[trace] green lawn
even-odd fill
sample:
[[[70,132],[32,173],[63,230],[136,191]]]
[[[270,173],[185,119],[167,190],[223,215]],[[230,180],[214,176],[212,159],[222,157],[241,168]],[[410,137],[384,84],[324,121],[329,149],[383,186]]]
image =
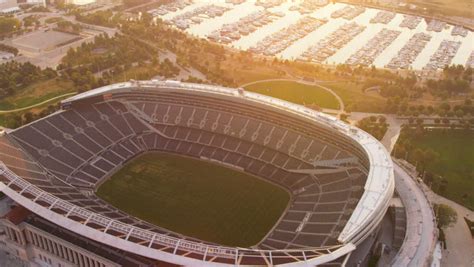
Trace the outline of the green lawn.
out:
[[[384,122],[375,121],[371,121],[369,116],[357,122],[356,126],[361,129],[365,131],[374,137],[378,140],[382,140],[388,129],[388,124]]]
[[[114,206],[146,221],[185,235],[224,245],[246,247],[257,244],[269,231],[277,221],[287,206],[290,196],[284,189],[260,179],[238,171],[200,160],[168,154],[156,153],[149,153],[138,157],[125,166],[98,188],[97,195]]]
[[[324,86],[331,89],[341,98],[344,103],[347,110],[361,112],[374,112],[379,113],[383,111],[385,105],[385,101],[383,98],[365,94],[362,89],[360,84],[358,84],[347,82],[335,82],[333,83],[325,83]]]
[[[291,81],[273,81],[269,82],[263,82],[250,85],[245,88],[246,90],[282,99],[290,102],[310,106],[317,106],[322,108],[339,109],[339,104],[336,98],[329,92],[319,87]]]
[[[45,81],[41,81],[28,86],[16,94],[0,99],[0,110],[7,110],[21,108],[30,106],[64,94],[73,92],[75,91],[72,82],[58,79],[53,79]]]
[[[427,169],[443,177],[448,181],[446,193],[444,195],[448,198],[462,204],[470,209],[474,209],[474,132],[462,130],[434,130],[428,132],[421,137],[411,139],[411,144],[416,148],[420,148],[425,149],[430,148],[439,153],[440,157],[439,162],[432,163],[427,165]],[[461,198],[465,194],[469,196],[465,199]]]

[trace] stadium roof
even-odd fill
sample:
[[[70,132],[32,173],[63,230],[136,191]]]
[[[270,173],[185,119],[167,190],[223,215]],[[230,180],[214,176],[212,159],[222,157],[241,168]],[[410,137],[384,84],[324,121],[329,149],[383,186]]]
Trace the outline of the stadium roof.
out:
[[[367,154],[370,162],[370,169],[364,189],[364,193],[343,230],[340,234],[338,240],[343,243],[345,243],[358,240],[357,234],[361,232],[362,228],[368,227],[373,223],[379,222],[383,215],[380,211],[386,210],[393,193],[394,187],[394,179],[393,166],[390,155],[383,145],[371,135],[353,126],[347,124],[329,115],[295,104],[282,100],[251,92],[218,86],[198,84],[184,83],[177,81],[160,81],[156,80],[146,81],[132,81],[110,85],[76,95],[61,102],[65,103],[122,90],[126,91],[135,90],[153,90],[153,88],[164,88],[229,95],[237,97],[243,97],[249,100],[288,111],[326,125],[330,125],[334,129],[345,135],[350,137],[362,146]]]
[[[105,216],[77,206],[66,200],[60,199],[42,190],[26,181],[11,171],[4,164],[0,165],[0,174],[8,178],[9,184],[0,183],[0,190],[4,192],[14,200],[33,212],[58,224],[91,239],[105,243],[146,257],[184,265],[198,266],[203,265],[219,266],[225,264],[183,256],[150,247],[155,243],[165,244],[175,250],[182,249],[192,252],[202,253],[204,256],[225,257],[232,260],[231,265],[237,264],[239,256],[244,254],[255,257],[262,257],[272,259],[273,255],[280,253],[292,258],[294,262],[286,265],[297,266],[303,266],[309,264],[315,265],[329,262],[349,253],[355,249],[356,245],[369,235],[381,220],[388,206],[394,190],[393,167],[388,153],[382,145],[374,138],[365,132],[344,123],[330,116],[305,107],[270,97],[238,89],[234,89],[216,86],[186,83],[171,81],[132,81],[123,83],[111,85],[85,92],[62,101],[63,106],[75,101],[81,101],[91,97],[106,96],[113,93],[154,90],[183,90],[188,92],[212,94],[233,97],[279,109],[304,118],[322,126],[338,132],[350,138],[361,146],[367,155],[369,162],[369,172],[364,188],[364,192],[350,218],[339,235],[338,240],[343,244],[330,247],[304,248],[293,250],[258,250],[209,245],[159,234],[111,219]],[[111,235],[106,233],[108,228],[123,234],[126,238]],[[106,231],[99,231],[87,225],[88,221],[103,227]],[[130,241],[128,237],[137,237],[147,242],[140,244]],[[73,215],[84,220],[83,223],[67,218]],[[21,194],[25,192],[33,196],[34,200],[29,199]],[[13,190],[9,185],[14,185],[20,188],[20,193]],[[49,208],[38,204],[37,200],[48,203]],[[62,214],[53,211],[53,207],[66,213]]]

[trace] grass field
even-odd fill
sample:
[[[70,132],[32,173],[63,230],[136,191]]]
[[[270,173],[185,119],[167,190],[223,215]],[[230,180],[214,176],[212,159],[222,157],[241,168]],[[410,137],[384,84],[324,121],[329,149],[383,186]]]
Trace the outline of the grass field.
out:
[[[280,78],[282,77],[282,74],[275,71],[263,71],[259,70],[255,71],[254,69],[241,69],[235,70],[235,66],[231,71],[232,71],[232,76],[239,84],[243,84],[255,81]]]
[[[35,83],[29,86],[22,90],[17,94],[4,98],[0,100],[0,110],[5,110],[21,108],[30,106],[35,104],[40,103],[51,98],[62,95],[68,93],[74,92],[73,84],[69,81],[65,81],[57,79],[50,79],[52,80],[43,81]]]
[[[411,144],[416,148],[420,148],[425,149],[430,148],[439,153],[440,157],[439,162],[428,164],[427,169],[438,175],[440,175],[448,181],[446,192],[444,196],[461,204],[471,209],[474,209],[474,132],[461,130],[435,130],[427,132],[424,136],[417,138],[411,138]],[[465,194],[469,196],[465,199],[461,198]]]
[[[317,106],[322,108],[339,109],[339,104],[336,98],[329,92],[316,86],[289,81],[271,81],[269,82],[263,82],[250,85],[246,87],[246,90],[282,99],[291,102],[304,105],[313,106]]]
[[[146,221],[185,235],[224,245],[246,247],[257,244],[271,229],[284,211],[289,200],[289,194],[282,188],[241,172],[200,160],[168,154],[150,153],[138,157],[125,166],[98,188],[97,195],[114,206]]]
[[[361,85],[348,82],[335,82],[333,83],[325,83],[324,86],[331,89],[341,98],[345,105],[347,110],[351,111],[366,112],[374,112],[378,113],[384,110],[385,102],[383,98],[371,95],[365,94],[362,89]]]

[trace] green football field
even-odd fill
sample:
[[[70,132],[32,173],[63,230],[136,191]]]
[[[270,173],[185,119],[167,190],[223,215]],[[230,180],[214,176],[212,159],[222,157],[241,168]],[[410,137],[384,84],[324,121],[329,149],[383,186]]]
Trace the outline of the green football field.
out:
[[[231,246],[248,247],[256,244],[265,236],[278,220],[288,204],[290,196],[284,189],[255,177],[235,170],[211,163],[191,158],[159,153],[149,153],[139,156],[130,162],[99,187],[96,194],[101,198],[118,208],[130,214],[154,224],[185,235],[203,240]]]

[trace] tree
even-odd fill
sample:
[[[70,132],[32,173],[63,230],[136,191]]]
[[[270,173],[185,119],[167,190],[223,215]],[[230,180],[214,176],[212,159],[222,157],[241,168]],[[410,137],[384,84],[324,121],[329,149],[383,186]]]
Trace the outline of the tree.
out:
[[[17,48],[7,45],[3,44],[0,44],[0,51],[4,51],[14,54],[15,56],[18,55],[19,51]]]
[[[449,206],[444,204],[435,204],[434,208],[438,222],[438,227],[443,228],[445,228],[457,221],[457,214],[455,210]]]
[[[11,17],[2,17],[4,16],[0,17],[0,34],[7,34],[20,29],[21,25],[20,21],[18,19]]]
[[[26,124],[32,122],[34,119],[34,117],[32,113],[28,111],[29,112],[24,113],[23,118],[24,116],[24,123]]]
[[[340,115],[340,119],[345,122],[347,122],[348,114],[344,113]]]
[[[430,185],[431,185],[434,180],[434,176],[432,172],[427,171],[424,176],[423,179],[425,183],[425,184]]]
[[[24,18],[23,19],[23,26],[26,27],[30,27],[34,25],[39,27],[40,23],[37,16],[33,15],[31,15]]]
[[[425,131],[423,130],[425,130],[422,124],[418,124],[416,127],[414,134],[416,138],[417,137],[418,138],[424,135]]]
[[[449,104],[445,102],[443,102],[440,106],[440,108],[446,111],[449,111],[451,108]]]
[[[442,117],[446,116],[446,110],[442,109],[439,109],[438,112],[437,112],[440,117]]]
[[[379,123],[384,124],[386,121],[387,120],[385,116],[379,116],[378,120],[379,118]]]
[[[424,159],[424,151],[422,149],[418,148],[412,152],[412,153],[411,157],[414,162],[416,162],[417,167],[418,165],[418,164],[422,163]]]
[[[407,151],[405,147],[406,146],[399,144],[401,145],[397,145],[396,149],[394,151],[394,156],[398,158],[405,158]]]
[[[433,106],[428,106],[426,109],[425,113],[426,115],[430,115],[433,114],[434,110]]]
[[[11,61],[0,65],[0,97],[11,95],[25,88],[29,85],[42,80],[47,80],[57,76],[55,71],[49,68],[42,70],[28,62],[24,63],[19,63],[15,61]]]

